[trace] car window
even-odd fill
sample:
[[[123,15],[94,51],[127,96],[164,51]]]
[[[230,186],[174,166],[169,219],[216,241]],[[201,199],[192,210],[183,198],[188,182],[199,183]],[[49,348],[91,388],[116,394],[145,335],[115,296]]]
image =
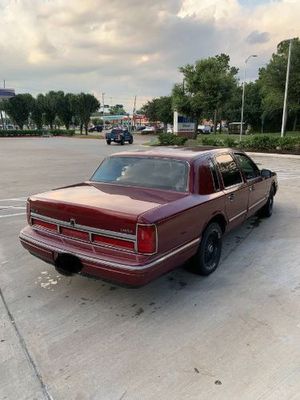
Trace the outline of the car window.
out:
[[[189,169],[187,162],[171,159],[150,158],[142,157],[112,157],[107,159],[101,164],[92,177],[90,181],[99,182],[103,182],[115,184],[153,188],[178,191],[183,192],[187,192],[188,174]]]
[[[256,176],[260,176],[260,172],[258,168],[253,161],[243,154],[238,154],[238,152],[235,156],[240,166],[240,167],[244,174],[247,180],[248,180],[258,177]]]
[[[212,160],[210,160],[209,163],[209,167],[212,175],[214,186],[215,191],[221,190],[220,189],[220,185],[217,172],[216,167]]]
[[[236,163],[230,154],[223,154],[215,157],[218,164],[220,172],[222,176],[224,187],[229,187],[238,184],[242,182],[242,179],[240,171]]]

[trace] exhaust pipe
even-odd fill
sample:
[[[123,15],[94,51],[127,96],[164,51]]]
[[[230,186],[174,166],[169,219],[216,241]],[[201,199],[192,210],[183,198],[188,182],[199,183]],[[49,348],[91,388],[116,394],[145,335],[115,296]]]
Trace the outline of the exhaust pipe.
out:
[[[59,273],[66,276],[71,276],[78,273],[82,270],[83,267],[81,261],[75,256],[71,254],[68,254],[64,253],[62,254],[58,254],[58,255],[55,260],[55,268],[57,271]]]

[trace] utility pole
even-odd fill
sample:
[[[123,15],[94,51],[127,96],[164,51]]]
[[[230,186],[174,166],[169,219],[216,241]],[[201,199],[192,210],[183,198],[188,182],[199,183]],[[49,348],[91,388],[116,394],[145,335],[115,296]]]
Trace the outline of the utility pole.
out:
[[[290,65],[291,53],[292,43],[292,39],[290,39],[289,42],[289,47],[288,58],[286,76],[285,89],[284,98],[284,102],[282,118],[281,135],[281,137],[283,137],[285,133],[287,116],[287,105],[288,87],[289,83]]]
[[[6,129],[6,114],[4,110],[2,115],[2,109],[1,111],[1,117],[2,125],[2,129]],[[5,90],[6,84],[6,82],[4,78],[3,83],[3,87]],[[3,117],[4,115],[4,119]]]
[[[133,113],[133,128],[135,128],[135,120],[136,106],[136,100],[137,96],[135,94],[134,98]]]
[[[242,139],[243,127],[243,121],[244,111],[245,93],[246,74],[247,61],[248,62],[250,58],[255,57],[257,57],[257,55],[255,54],[247,57],[247,58],[244,62],[244,77],[242,89],[242,99],[241,114],[240,131],[240,135],[239,139],[240,143]]]
[[[104,108],[105,110],[104,99],[105,93],[103,92],[102,91],[102,96],[103,110],[103,117],[104,115]]]

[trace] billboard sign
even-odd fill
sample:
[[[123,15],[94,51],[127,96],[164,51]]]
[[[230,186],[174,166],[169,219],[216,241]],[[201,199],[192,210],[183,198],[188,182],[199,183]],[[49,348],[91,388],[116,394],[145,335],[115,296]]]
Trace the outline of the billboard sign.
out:
[[[15,96],[15,91],[14,89],[0,88],[0,100],[7,99],[9,99]]]
[[[195,130],[195,122],[190,118],[185,116],[179,115],[177,111],[174,111],[174,133],[179,135],[183,135],[186,136],[193,135]]]

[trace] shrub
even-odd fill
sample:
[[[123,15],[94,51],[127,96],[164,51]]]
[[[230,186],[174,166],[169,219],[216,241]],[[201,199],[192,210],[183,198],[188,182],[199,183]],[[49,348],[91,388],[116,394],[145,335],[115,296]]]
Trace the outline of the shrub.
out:
[[[50,130],[47,132],[51,135],[56,136],[73,136],[75,134],[75,130],[65,130],[59,129],[53,129],[55,130]]]
[[[0,130],[0,137],[11,137],[30,136],[41,136],[43,133],[43,131],[39,130]]]
[[[223,143],[221,139],[216,136],[206,136],[202,138],[201,137],[201,141],[203,145],[210,146],[223,146]]]
[[[207,136],[198,138],[198,142],[204,145],[210,146],[227,147],[233,147],[251,151],[273,152],[276,151],[289,151],[300,152],[300,135],[296,136],[287,136],[283,137],[272,135],[258,135],[244,136],[240,143],[239,138],[235,138],[228,136],[220,136]]]
[[[223,142],[224,146],[229,147],[236,147],[238,143],[237,143],[235,139],[229,136],[227,136],[223,138]]]
[[[75,134],[75,130],[60,130],[56,129],[58,130],[0,130],[0,137],[17,137],[38,136],[42,136],[46,134],[48,135],[57,136],[72,136]]]
[[[184,145],[188,138],[179,136],[172,134],[166,133],[162,133],[158,135],[160,145],[166,145],[164,146],[172,145],[176,145],[180,146]]]

